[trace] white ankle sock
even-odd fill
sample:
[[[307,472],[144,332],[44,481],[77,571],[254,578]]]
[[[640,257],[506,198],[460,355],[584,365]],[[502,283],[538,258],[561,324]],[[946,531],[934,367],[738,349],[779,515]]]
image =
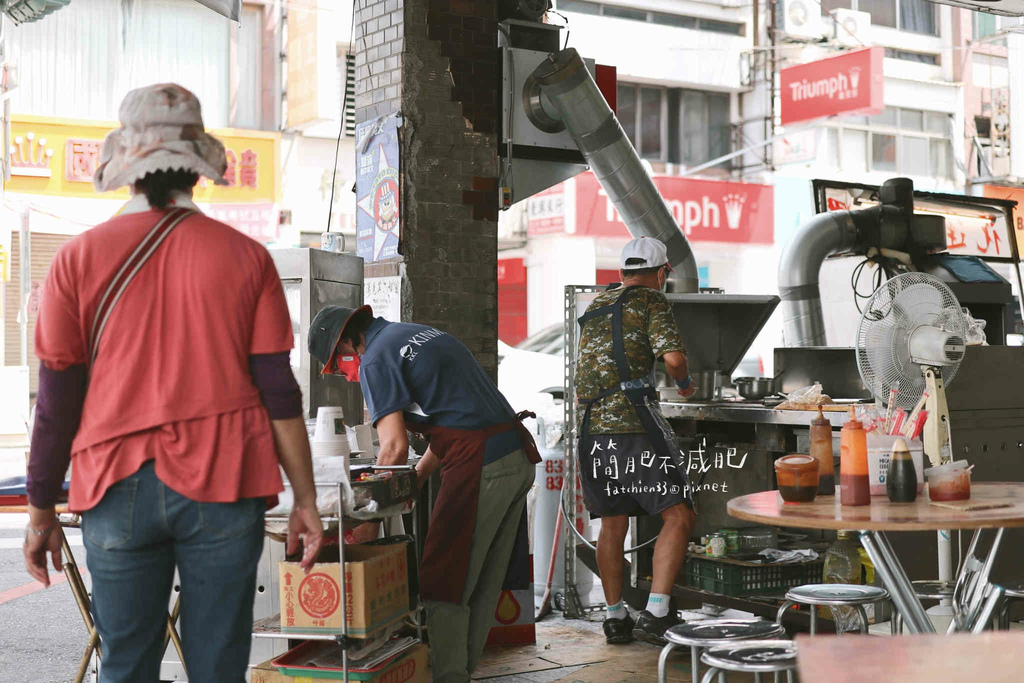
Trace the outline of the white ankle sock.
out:
[[[613,619],[622,619],[628,616],[628,612],[624,606],[624,605],[621,599],[620,601],[613,605],[608,605],[606,608],[606,618]]]
[[[647,605],[646,610],[654,616],[659,618],[667,616],[669,612],[669,606],[670,596],[665,594],[650,593]]]

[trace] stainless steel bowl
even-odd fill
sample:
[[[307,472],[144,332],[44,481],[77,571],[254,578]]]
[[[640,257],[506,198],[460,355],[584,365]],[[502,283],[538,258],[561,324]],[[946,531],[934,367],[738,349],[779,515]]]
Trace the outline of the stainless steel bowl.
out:
[[[710,401],[715,399],[717,392],[719,373],[716,371],[691,371],[690,375],[692,381],[696,387],[695,394],[687,400],[697,402]]]
[[[774,379],[762,377],[757,378],[751,377],[743,377],[733,380],[739,394],[743,398],[749,400],[762,400],[774,393]]]

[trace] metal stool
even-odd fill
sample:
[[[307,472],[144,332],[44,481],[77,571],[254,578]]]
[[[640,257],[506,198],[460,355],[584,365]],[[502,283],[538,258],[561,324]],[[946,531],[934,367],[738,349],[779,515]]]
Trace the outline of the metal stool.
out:
[[[689,646],[691,654],[691,681],[699,681],[700,657],[702,648],[706,648],[730,644],[740,640],[760,640],[777,638],[785,635],[785,629],[780,624],[762,619],[735,619],[723,618],[696,621],[671,627],[664,635],[668,642],[661,651],[658,667],[658,683],[665,683],[667,661],[670,654],[677,646]]]
[[[785,601],[777,613],[776,621],[781,624],[786,611],[795,604],[803,604],[810,605],[810,634],[817,635],[817,611],[814,606],[847,606],[856,608],[861,619],[861,633],[867,633],[869,624],[864,605],[889,599],[889,592],[879,587],[850,584],[811,584],[790,589],[785,596]]]
[[[1010,611],[1013,604],[1018,601],[1024,600],[1024,581],[1019,583],[1011,584],[1005,588],[1004,601],[999,614],[999,626],[1000,630],[1009,630],[1009,621]]]
[[[912,582],[916,597],[920,600],[952,600],[954,596],[955,586],[955,581],[929,580],[920,580]],[[894,609],[893,620],[893,634],[903,634],[903,622],[902,617],[898,611]]]
[[[711,683],[716,674],[731,672],[753,673],[755,683],[761,683],[761,673],[774,673],[776,682],[781,672],[785,671],[789,682],[793,681],[793,671],[796,667],[796,646],[792,640],[763,640],[759,641],[747,641],[711,648],[701,656],[702,662],[710,667],[700,683]]]

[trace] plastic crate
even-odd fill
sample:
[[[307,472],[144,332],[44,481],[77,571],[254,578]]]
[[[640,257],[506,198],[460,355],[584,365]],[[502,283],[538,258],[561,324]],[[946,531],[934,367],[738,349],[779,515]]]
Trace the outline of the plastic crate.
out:
[[[780,564],[754,565],[740,564],[697,556],[691,556],[686,559],[684,574],[687,586],[717,594],[733,597],[780,593],[791,587],[822,582],[824,560],[795,564]]]

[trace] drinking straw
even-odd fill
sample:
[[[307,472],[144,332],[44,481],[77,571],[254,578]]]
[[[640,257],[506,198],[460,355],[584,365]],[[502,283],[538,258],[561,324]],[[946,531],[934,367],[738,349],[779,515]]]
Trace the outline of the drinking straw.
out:
[[[902,430],[907,416],[905,409],[901,407],[896,410],[895,416],[889,430],[885,433],[892,435],[902,434]]]

